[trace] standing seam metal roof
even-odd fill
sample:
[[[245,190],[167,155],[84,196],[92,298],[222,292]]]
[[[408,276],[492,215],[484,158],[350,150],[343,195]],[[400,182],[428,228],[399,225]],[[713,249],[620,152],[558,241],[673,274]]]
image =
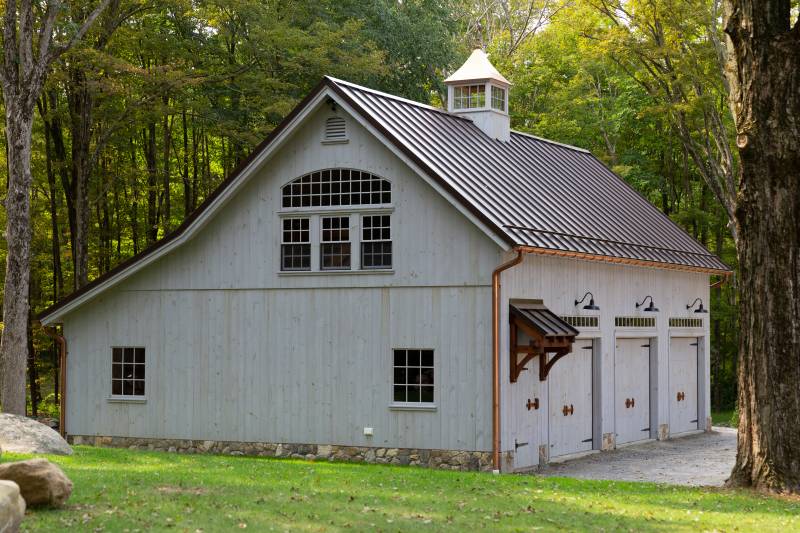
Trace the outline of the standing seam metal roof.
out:
[[[510,141],[492,139],[476,126],[470,119],[336,79],[327,78],[355,108],[381,127],[397,143],[436,174],[454,192],[513,244],[567,252],[575,252],[727,272],[729,268],[586,150],[557,143],[512,130]]]

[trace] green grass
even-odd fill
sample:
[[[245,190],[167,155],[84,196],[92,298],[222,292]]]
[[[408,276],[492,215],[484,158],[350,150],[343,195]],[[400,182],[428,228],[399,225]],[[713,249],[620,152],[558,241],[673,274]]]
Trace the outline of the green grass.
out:
[[[246,527],[250,531],[330,531],[353,530],[388,531],[571,531],[582,530],[675,531],[686,530],[747,531],[791,531],[800,529],[800,501],[737,491],[683,488],[645,483],[586,481],[518,475],[449,472],[419,468],[222,456],[187,455],[78,447],[73,457],[52,457],[75,483],[74,493],[63,510],[31,509],[22,525],[26,531],[228,531]],[[7,453],[2,462],[22,458]]]
[[[732,409],[731,410],[727,410],[715,412],[712,412],[712,422],[714,426],[734,427],[738,427],[738,413]]]

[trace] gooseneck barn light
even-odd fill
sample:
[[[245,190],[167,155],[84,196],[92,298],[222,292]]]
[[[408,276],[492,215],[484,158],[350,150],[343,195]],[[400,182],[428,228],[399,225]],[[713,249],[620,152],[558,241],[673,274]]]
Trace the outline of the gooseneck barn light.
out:
[[[699,307],[693,312],[698,313],[708,313],[708,310],[704,308],[703,304],[702,299],[698,297],[692,303],[687,305],[686,308],[687,310],[692,308],[699,300],[700,304]]]
[[[583,306],[583,309],[588,310],[600,310],[599,306],[595,305],[594,297],[592,293],[587,291],[584,295],[580,300],[575,299],[574,305],[576,306],[585,301],[588,295],[590,298],[589,303]]]
[[[654,306],[654,302],[652,296],[648,295],[640,302],[636,302],[636,307],[637,309],[643,305],[648,299],[650,300],[650,304],[643,310],[646,312],[657,312],[660,310]]]

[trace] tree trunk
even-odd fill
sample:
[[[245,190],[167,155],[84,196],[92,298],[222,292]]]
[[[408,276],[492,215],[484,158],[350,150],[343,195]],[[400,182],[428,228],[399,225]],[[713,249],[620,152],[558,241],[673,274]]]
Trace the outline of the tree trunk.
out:
[[[33,344],[33,333],[32,328],[33,316],[30,316],[27,329],[28,355],[28,359],[27,364],[28,368],[29,386],[31,405],[30,415],[34,417],[38,416],[38,406],[41,398],[38,381],[38,372],[36,366],[36,356]]]
[[[790,2],[770,0],[727,0],[726,32],[730,38],[728,75],[737,131],[736,141],[741,160],[740,189],[735,217],[739,232],[737,247],[740,268],[741,330],[739,355],[738,396],[740,414],[737,461],[730,480],[731,485],[800,493],[800,300],[800,126],[800,21],[791,29]]]
[[[8,161],[8,189],[5,203],[7,220],[6,225],[7,256],[3,304],[4,329],[0,346],[0,399],[4,413],[26,415],[25,369],[28,356],[28,343],[27,334],[29,314],[30,258],[31,231],[30,226],[30,194],[32,180],[30,164],[31,158],[31,141],[33,118],[33,108],[6,97],[6,113]]]
[[[79,288],[88,283],[88,251],[90,210],[88,194],[91,169],[90,154],[90,146],[92,134],[92,116],[94,105],[94,99],[88,86],[86,74],[82,68],[75,68],[70,71],[69,101],[71,120],[72,152],[72,188],[74,192],[75,226],[74,245],[75,287]]]

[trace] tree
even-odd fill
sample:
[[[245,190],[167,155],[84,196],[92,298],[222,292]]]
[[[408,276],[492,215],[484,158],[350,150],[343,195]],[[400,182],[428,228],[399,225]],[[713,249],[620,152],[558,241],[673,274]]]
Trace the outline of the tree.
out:
[[[726,0],[725,32],[729,36],[727,77],[730,85],[730,99],[736,126],[736,143],[741,161],[739,191],[734,218],[739,230],[740,300],[741,333],[739,357],[739,429],[737,461],[730,480],[732,485],[798,493],[800,489],[800,377],[800,141],[800,22],[792,11],[791,0]]]
[[[110,0],[103,0],[95,7],[76,31],[59,42],[68,31],[68,27],[57,27],[59,13],[71,9],[62,2],[48,1],[45,8],[28,0],[6,0],[2,36],[4,53],[0,72],[6,115],[8,190],[5,204],[7,217],[6,226],[7,254],[3,306],[4,331],[0,345],[0,396],[4,412],[24,415],[26,407],[25,396],[25,368],[29,350],[28,339],[31,233],[30,198],[32,181],[31,166],[31,148],[34,111],[51,64],[80,40]]]

